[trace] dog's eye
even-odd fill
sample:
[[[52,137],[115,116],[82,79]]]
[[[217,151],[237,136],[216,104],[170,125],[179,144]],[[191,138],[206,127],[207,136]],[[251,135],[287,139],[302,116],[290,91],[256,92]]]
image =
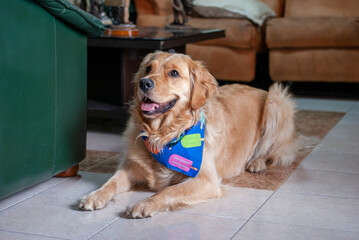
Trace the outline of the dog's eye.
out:
[[[179,71],[173,70],[172,70],[169,75],[172,77],[179,77],[180,76],[178,72]]]
[[[146,71],[145,71],[147,74],[151,72],[151,66],[147,66],[146,69]]]

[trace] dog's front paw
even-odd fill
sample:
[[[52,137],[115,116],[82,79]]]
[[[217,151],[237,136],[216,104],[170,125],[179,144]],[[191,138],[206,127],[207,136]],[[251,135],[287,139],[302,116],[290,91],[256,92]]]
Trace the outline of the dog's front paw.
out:
[[[108,205],[109,199],[105,196],[99,191],[93,191],[95,192],[91,192],[88,196],[83,197],[80,201],[79,206],[80,209],[89,211],[98,210],[102,209]]]
[[[156,203],[153,199],[145,199],[145,200],[134,205],[128,208],[126,211],[127,216],[133,218],[144,218],[151,217],[160,211],[160,204]]]

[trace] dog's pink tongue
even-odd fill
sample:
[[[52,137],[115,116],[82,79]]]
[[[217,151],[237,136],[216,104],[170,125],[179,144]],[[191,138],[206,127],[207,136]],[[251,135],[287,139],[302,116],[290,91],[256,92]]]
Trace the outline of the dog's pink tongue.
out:
[[[150,103],[142,102],[141,105],[141,110],[144,111],[152,111],[158,108],[159,108],[159,104],[155,103]]]

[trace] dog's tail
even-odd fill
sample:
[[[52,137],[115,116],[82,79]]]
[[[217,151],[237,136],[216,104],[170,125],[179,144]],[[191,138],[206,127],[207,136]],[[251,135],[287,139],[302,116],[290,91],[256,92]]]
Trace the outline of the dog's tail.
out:
[[[262,138],[258,145],[257,153],[265,155],[267,159],[271,161],[273,165],[289,165],[294,161],[295,155],[295,126],[294,121],[295,109],[295,105],[288,92],[288,88],[284,88],[281,84],[275,83],[270,88],[264,105],[263,116],[261,124],[262,130]]]

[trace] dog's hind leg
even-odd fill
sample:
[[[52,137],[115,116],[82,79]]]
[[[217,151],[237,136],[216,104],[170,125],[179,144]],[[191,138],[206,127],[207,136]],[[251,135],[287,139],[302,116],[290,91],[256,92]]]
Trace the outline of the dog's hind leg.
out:
[[[260,172],[266,170],[266,166],[267,158],[261,157],[256,157],[258,158],[254,158],[249,161],[246,166],[246,170],[247,170],[254,173],[256,172]]]

